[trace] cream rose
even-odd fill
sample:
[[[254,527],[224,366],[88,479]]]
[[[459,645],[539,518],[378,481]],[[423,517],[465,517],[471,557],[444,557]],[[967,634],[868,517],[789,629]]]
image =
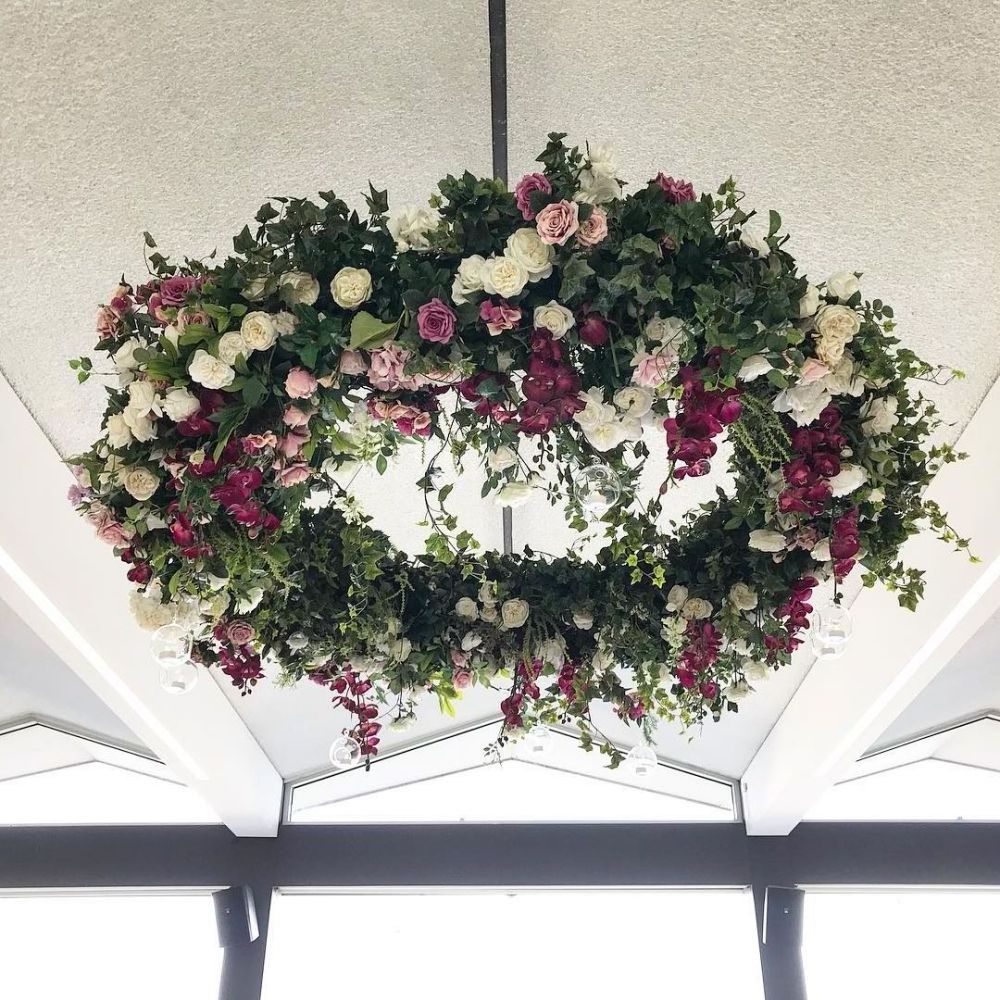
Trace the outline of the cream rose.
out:
[[[370,298],[372,290],[372,280],[369,272],[362,268],[344,267],[339,270],[332,280],[330,290],[336,304],[342,308],[350,310],[357,309]]]
[[[731,587],[728,594],[729,602],[739,610],[744,611],[754,610],[758,604],[758,596],[755,590],[747,584],[742,582],[738,582]]]
[[[844,464],[837,475],[828,480],[833,497],[846,496],[861,487],[868,479],[868,473],[862,466],[851,464]]]
[[[810,283],[807,286],[805,293],[800,299],[798,304],[799,318],[807,318],[814,315],[818,309],[820,304],[820,296],[819,289]]]
[[[842,302],[846,302],[860,291],[860,284],[856,275],[846,271],[842,271],[830,276],[827,280],[826,287],[828,294],[835,297]]]
[[[899,403],[895,395],[885,397],[876,397],[868,401],[862,408],[860,414],[863,421],[862,430],[866,438],[888,434],[898,422],[897,412]]]
[[[518,628],[524,625],[528,618],[530,611],[528,603],[522,599],[511,599],[504,602],[501,607],[501,618],[502,626],[506,629]]]
[[[489,294],[510,298],[521,293],[529,280],[529,273],[522,263],[511,256],[505,255],[500,257],[492,257],[487,259],[483,268],[483,289]]]
[[[264,298],[268,279],[266,275],[249,279],[246,283],[242,291],[243,297],[250,301],[257,301]]]
[[[278,334],[275,319],[269,314],[257,311],[247,313],[244,317],[241,324],[240,333],[249,351],[264,351],[273,346],[276,341]],[[280,316],[294,318],[289,313],[282,313]]]
[[[237,358],[241,356],[245,359],[250,355],[251,351],[240,332],[233,331],[225,334],[220,338],[217,349],[219,359],[230,365],[235,365]]]
[[[712,604],[703,598],[687,598],[680,611],[681,616],[688,620],[695,620],[706,619],[712,615]]]
[[[406,206],[389,222],[389,230],[396,243],[397,251],[404,252],[411,249],[422,250],[429,248],[428,234],[438,226],[441,220],[440,214],[435,210],[425,206]]]
[[[549,330],[554,339],[561,339],[575,323],[575,319],[571,311],[554,300],[550,300],[547,304],[535,307],[533,319],[535,327]]]
[[[532,228],[523,228],[515,231],[508,239],[506,254],[523,265],[531,281],[538,281],[550,276],[553,269],[554,247],[542,241],[536,229]]]
[[[203,349],[198,349],[189,362],[188,371],[194,381],[208,389],[220,389],[228,387],[234,380],[236,376],[234,369],[223,360],[212,355]]]
[[[458,617],[468,620],[474,620],[478,618],[478,605],[472,598],[466,597],[462,597],[457,602],[455,606],[455,612]]]
[[[771,249],[766,240],[756,233],[745,229],[741,234],[740,239],[740,243],[744,246],[756,252],[761,258],[765,258],[769,256]]]
[[[615,393],[613,398],[615,406],[624,413],[633,418],[641,418],[648,414],[652,406],[653,400],[653,394],[648,390],[639,386],[626,386]]]
[[[846,345],[850,343],[861,327],[861,319],[855,311],[847,306],[836,304],[827,304],[820,307],[814,321],[816,331],[817,357],[832,370],[837,368],[844,352]]]
[[[674,585],[670,589],[667,595],[666,610],[678,613],[688,599],[688,589],[682,585]]]
[[[452,286],[452,301],[456,304],[463,304],[469,301],[471,297],[483,290],[483,268],[486,260],[480,255],[473,255],[462,260],[459,265]]]
[[[175,422],[181,422],[196,413],[200,408],[200,403],[197,397],[183,387],[174,387],[168,389],[163,399],[163,411],[169,419]]]
[[[108,417],[106,424],[106,438],[111,448],[120,448],[125,447],[131,443],[133,436],[127,422],[122,414],[113,414]]]
[[[139,367],[139,363],[134,357],[135,350],[143,346],[137,338],[129,338],[122,343],[112,356],[112,360],[114,364],[122,385],[128,384],[134,376],[135,370]]]
[[[309,306],[315,303],[319,295],[320,287],[318,280],[312,275],[302,271],[287,271],[279,277],[279,293],[281,298],[290,305],[300,304]]]
[[[593,614],[590,610],[582,608],[578,608],[572,611],[572,620],[575,626],[579,629],[587,631],[592,630],[594,623],[594,618]]]
[[[488,468],[495,473],[500,473],[516,466],[518,462],[516,451],[508,446],[504,445],[499,447],[488,456],[486,462]]]
[[[644,336],[649,340],[661,343],[673,343],[678,346],[687,338],[688,331],[684,322],[678,317],[662,317],[657,315],[651,318],[645,325],[643,332]]]
[[[122,486],[136,501],[144,501],[153,496],[159,486],[160,480],[155,474],[145,467],[138,466],[126,470],[121,477]]]

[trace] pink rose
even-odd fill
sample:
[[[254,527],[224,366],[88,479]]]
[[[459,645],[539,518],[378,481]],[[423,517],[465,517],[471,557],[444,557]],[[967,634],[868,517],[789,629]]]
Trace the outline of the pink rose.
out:
[[[307,480],[311,473],[310,467],[304,463],[295,463],[276,470],[276,476],[277,480],[282,487],[288,488],[299,484]]]
[[[241,443],[244,453],[249,454],[255,454],[265,448],[276,448],[278,443],[276,435],[269,431],[262,434],[253,434],[247,435],[241,439]]]
[[[486,325],[491,336],[498,336],[501,332],[515,328],[521,320],[521,310],[501,299],[499,303],[494,303],[489,300],[484,301],[480,308],[480,318]]]
[[[161,281],[159,289],[162,305],[166,307],[178,307],[183,306],[189,293],[197,287],[199,283],[196,277],[185,275],[175,275]]]
[[[655,388],[663,384],[671,378],[676,368],[677,358],[675,353],[670,349],[668,344],[656,349],[656,353],[650,354],[644,351],[640,352],[633,358],[632,365],[634,369],[632,382],[646,388]]]
[[[563,200],[546,206],[537,214],[536,225],[541,241],[548,244],[564,245],[568,240],[579,228],[579,206],[574,202]]]
[[[417,314],[417,323],[419,335],[424,341],[446,344],[450,342],[454,335],[457,316],[440,298],[434,298],[428,302],[419,307]]]
[[[548,179],[544,174],[535,172],[526,175],[516,184],[515,195],[517,208],[521,211],[523,217],[527,222],[535,219],[536,215],[531,206],[531,197],[536,191],[551,195],[552,187]]]
[[[245,621],[241,620],[236,620],[229,623],[225,631],[226,637],[234,646],[242,646],[252,642],[255,637],[255,631],[252,625]]]
[[[472,685],[473,675],[468,669],[456,669],[453,673],[453,681],[454,687],[458,690],[468,689]]]
[[[393,391],[410,388],[414,380],[403,375],[405,366],[412,356],[411,352],[390,343],[385,347],[371,352],[371,356],[368,377],[373,387],[385,391]]]
[[[209,325],[209,318],[207,314],[203,312],[194,310],[187,307],[179,308],[175,322],[180,331],[183,332],[189,324],[205,325]]]
[[[287,458],[294,458],[298,456],[304,445],[310,440],[310,433],[308,428],[291,428],[290,432],[277,441],[277,449]]]
[[[665,193],[667,201],[676,204],[695,200],[695,194],[692,183],[670,177],[661,172],[653,180]]]
[[[156,321],[160,325],[166,324],[170,322],[170,318],[165,311],[162,297],[159,292],[153,292],[150,296],[147,303],[149,313]]]
[[[577,234],[577,243],[582,246],[588,248],[595,246],[604,240],[608,236],[607,215],[601,207],[595,207],[588,218],[580,224]]]
[[[360,351],[348,349],[344,351],[340,357],[338,369],[341,373],[347,375],[361,375],[365,373],[367,369],[365,363],[364,358]]]
[[[454,649],[450,651],[450,657],[453,664],[456,668],[462,668],[468,665],[469,658],[469,654],[463,651]]]
[[[830,368],[817,359],[813,358],[808,358],[805,362],[800,372],[800,384],[807,384],[819,380],[829,374]]]
[[[103,306],[98,309],[96,323],[96,331],[102,340],[112,338],[118,335],[121,329],[121,323],[119,317],[111,307]]]
[[[286,393],[292,398],[304,399],[311,397],[318,387],[318,383],[314,376],[304,368],[294,366],[287,375],[285,386]]]
[[[102,541],[113,546],[119,546],[124,545],[133,537],[134,533],[115,520],[110,510],[102,504],[94,504],[87,515],[87,518],[94,527],[97,537]]]
[[[307,426],[314,411],[305,411],[298,407],[290,404],[286,407],[283,417],[283,421],[286,426],[294,428],[301,428]]]

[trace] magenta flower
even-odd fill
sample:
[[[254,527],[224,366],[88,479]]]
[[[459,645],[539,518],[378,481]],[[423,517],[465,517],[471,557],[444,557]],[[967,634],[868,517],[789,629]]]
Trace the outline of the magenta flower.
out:
[[[550,195],[552,191],[552,185],[544,174],[535,172],[526,175],[516,184],[515,195],[517,207],[526,221],[531,221],[535,219],[537,213],[531,208],[532,194],[539,191]]]
[[[661,172],[654,178],[655,183],[662,189],[670,203],[677,204],[695,200],[696,195],[693,187],[690,182],[670,177]]]

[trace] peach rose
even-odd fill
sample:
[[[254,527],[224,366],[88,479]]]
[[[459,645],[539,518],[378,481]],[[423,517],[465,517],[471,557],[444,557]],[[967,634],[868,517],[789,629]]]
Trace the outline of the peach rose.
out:
[[[604,240],[608,236],[607,215],[601,207],[595,207],[589,217],[580,224],[576,237],[578,245],[588,248],[595,246]]]
[[[545,206],[538,214],[535,221],[539,237],[543,243],[554,245],[564,245],[573,234],[577,232],[580,226],[578,205],[574,202],[563,200]]]
[[[300,367],[293,367],[288,374],[285,385],[286,392],[291,398],[304,399],[311,397],[318,387],[318,383],[315,377],[305,369]]]

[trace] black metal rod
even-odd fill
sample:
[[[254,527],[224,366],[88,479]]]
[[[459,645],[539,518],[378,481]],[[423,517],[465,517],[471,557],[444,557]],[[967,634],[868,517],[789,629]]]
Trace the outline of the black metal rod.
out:
[[[490,63],[492,134],[492,155],[494,176],[508,183],[507,87],[506,20],[506,0],[488,0],[488,12]]]

